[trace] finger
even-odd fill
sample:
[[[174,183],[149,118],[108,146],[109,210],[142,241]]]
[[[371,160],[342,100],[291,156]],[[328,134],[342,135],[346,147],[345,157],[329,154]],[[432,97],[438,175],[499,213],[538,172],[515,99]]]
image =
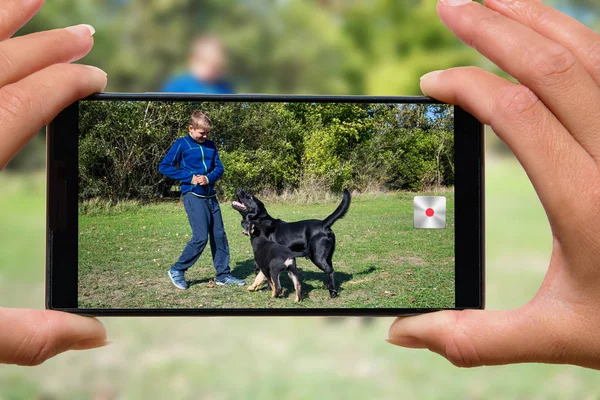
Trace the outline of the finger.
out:
[[[438,4],[438,13],[446,25],[463,41],[481,53],[534,92],[588,152],[598,160],[600,156],[600,136],[595,134],[596,116],[600,98],[600,90],[593,79],[573,54],[562,46],[542,36],[531,29],[475,2],[457,6],[449,6],[444,3],[461,3],[466,0],[441,0]]]
[[[68,28],[36,33],[11,39],[0,43],[0,87],[13,83],[39,70],[56,63],[66,63],[80,59],[90,51],[93,45],[93,38],[94,28],[88,25],[78,25]]]
[[[4,0],[0,5],[0,42],[12,36],[15,32],[28,22],[39,10],[42,6],[45,0]]]
[[[566,212],[572,215],[582,215],[581,211],[572,194],[588,175],[582,171],[596,170],[595,162],[565,129],[556,118],[536,96],[527,87],[507,81],[491,73],[475,67],[459,67],[428,74],[422,77],[421,86],[423,93],[444,102],[460,106],[483,123],[490,125],[502,140],[509,146],[525,169],[545,208],[552,224],[559,229],[561,223],[572,222],[572,220],[562,222],[558,217]]]
[[[18,82],[6,86],[0,89],[0,119],[2,126],[0,133],[0,140],[3,144],[0,148],[0,171],[8,162],[39,130],[43,126],[47,124],[63,109],[77,100],[103,90],[107,82],[106,74],[98,68],[75,64],[55,64],[31,75]]]
[[[488,311],[478,310],[444,311],[397,319],[390,328],[387,341],[398,346],[414,348],[426,348],[443,356],[456,366],[467,367],[525,362],[563,362],[559,336],[552,331],[548,332],[545,321],[523,308],[510,311]]]
[[[61,312],[41,310],[7,309],[0,308],[0,355],[0,363],[8,363],[22,365],[39,365],[47,359],[70,349],[78,349],[100,347],[107,344],[106,337],[106,331],[101,322],[96,319]]]
[[[486,0],[487,7],[500,13],[533,29],[540,34],[570,50],[578,59],[597,84],[600,85],[600,35],[587,27],[580,22],[537,0]]]

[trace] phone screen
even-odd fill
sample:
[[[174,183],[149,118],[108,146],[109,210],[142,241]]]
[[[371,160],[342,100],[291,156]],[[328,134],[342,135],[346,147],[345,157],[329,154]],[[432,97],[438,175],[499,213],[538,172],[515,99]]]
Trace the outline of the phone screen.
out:
[[[130,100],[80,100],[78,115],[78,164],[77,307],[85,309],[204,309],[327,308],[404,309],[455,308],[455,108],[448,104],[375,102],[195,101]]]

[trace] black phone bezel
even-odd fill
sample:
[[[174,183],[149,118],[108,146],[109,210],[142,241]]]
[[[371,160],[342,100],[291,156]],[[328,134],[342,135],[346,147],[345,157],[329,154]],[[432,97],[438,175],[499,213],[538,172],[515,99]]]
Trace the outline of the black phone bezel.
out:
[[[47,127],[47,240],[46,263],[46,308],[92,316],[387,316],[408,315],[443,310],[438,308],[327,308],[277,309],[273,308],[247,309],[243,308],[223,309],[185,309],[175,308],[153,309],[89,309],[77,308],[78,294],[77,242],[78,238],[78,101],[60,113]],[[483,309],[485,295],[484,252],[485,248],[484,205],[484,126],[475,118],[455,105],[455,305],[455,309]],[[103,93],[93,95],[82,100],[172,101],[265,102],[330,102],[375,103],[443,104],[435,99],[421,96],[313,96],[253,94],[243,95],[216,95],[161,93]]]

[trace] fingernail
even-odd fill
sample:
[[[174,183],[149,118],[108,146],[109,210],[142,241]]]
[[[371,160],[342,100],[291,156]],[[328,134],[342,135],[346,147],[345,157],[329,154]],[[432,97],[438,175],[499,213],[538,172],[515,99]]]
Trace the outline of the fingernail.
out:
[[[458,6],[467,4],[473,2],[470,0],[439,0],[446,5],[451,6]]]
[[[437,70],[424,74],[420,79],[421,81],[433,78],[438,76],[443,70]]]
[[[95,30],[92,25],[84,24],[82,24],[78,25],[64,28],[82,37],[93,36],[95,32]]]
[[[107,73],[103,70],[97,67],[88,65],[85,65],[86,67],[95,71],[97,71],[105,75],[106,77],[107,75]]]
[[[108,345],[112,343],[112,341],[110,341],[99,339],[85,339],[75,343],[70,349],[71,350],[86,350],[103,347]]]
[[[385,341],[391,344],[402,347],[413,348],[426,348],[425,344],[419,339],[415,337],[409,336],[402,336],[398,337],[385,339]]]

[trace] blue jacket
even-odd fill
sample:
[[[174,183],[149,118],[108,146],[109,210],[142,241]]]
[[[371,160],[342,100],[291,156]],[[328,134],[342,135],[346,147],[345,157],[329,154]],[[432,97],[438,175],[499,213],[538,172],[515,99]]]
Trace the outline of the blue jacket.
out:
[[[220,81],[212,83],[202,81],[196,78],[190,73],[186,73],[179,76],[172,78],[163,85],[162,90],[164,92],[176,92],[193,93],[216,94],[232,94],[233,91],[230,85],[224,81]]]
[[[180,182],[182,194],[191,192],[202,197],[212,197],[216,195],[214,187],[217,180],[221,178],[224,172],[224,167],[220,160],[217,149],[213,141],[207,140],[201,144],[195,141],[191,136],[187,136],[176,140],[160,164],[159,169],[160,173],[168,177],[176,180]],[[194,175],[204,175],[208,178],[209,184],[204,186],[191,184]]]

